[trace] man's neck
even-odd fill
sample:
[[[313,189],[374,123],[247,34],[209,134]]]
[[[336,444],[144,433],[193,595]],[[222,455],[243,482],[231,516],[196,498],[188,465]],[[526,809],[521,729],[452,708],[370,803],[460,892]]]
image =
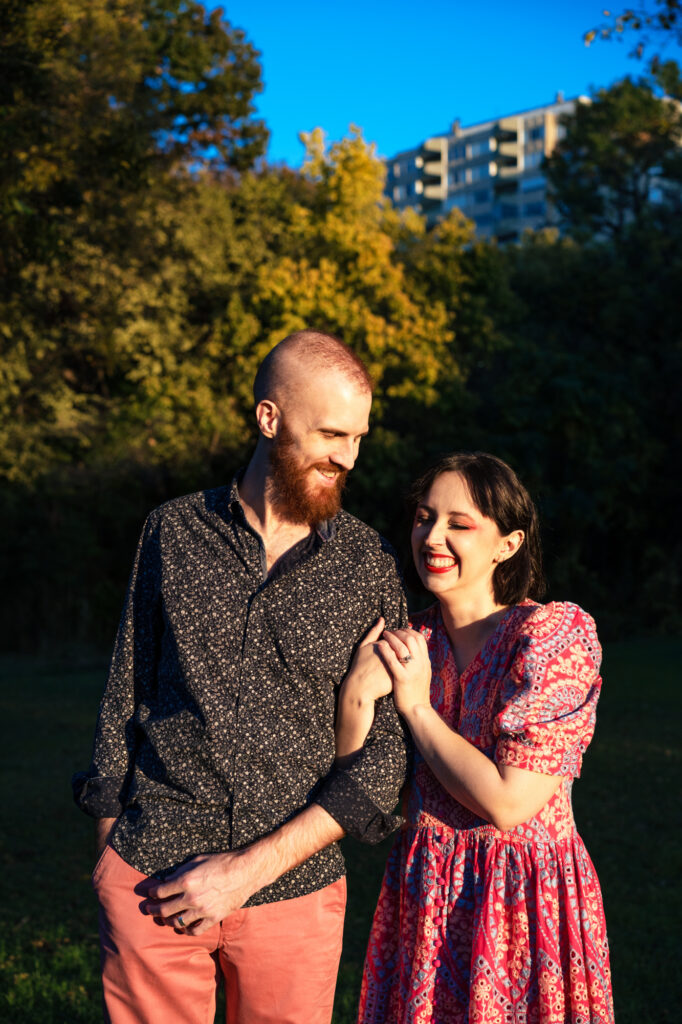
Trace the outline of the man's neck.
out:
[[[292,547],[311,533],[311,525],[293,523],[282,517],[270,497],[273,489],[269,463],[266,453],[257,447],[246,469],[239,485],[239,496],[248,523],[261,537],[265,548],[268,571],[281,556]]]

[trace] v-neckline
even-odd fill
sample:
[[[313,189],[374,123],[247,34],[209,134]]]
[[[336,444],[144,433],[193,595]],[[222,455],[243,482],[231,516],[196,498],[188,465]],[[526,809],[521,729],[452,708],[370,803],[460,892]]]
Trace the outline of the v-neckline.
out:
[[[453,646],[445,625],[440,604],[438,604],[438,613],[440,628],[442,629],[447,640],[447,657],[451,659],[457,681],[460,682],[463,678],[469,674],[471,669],[479,663],[490,645],[496,640],[501,632],[502,628],[507,622],[510,616],[520,605],[512,605],[506,610],[493,630],[484,643],[471,660],[460,673],[455,657]]]

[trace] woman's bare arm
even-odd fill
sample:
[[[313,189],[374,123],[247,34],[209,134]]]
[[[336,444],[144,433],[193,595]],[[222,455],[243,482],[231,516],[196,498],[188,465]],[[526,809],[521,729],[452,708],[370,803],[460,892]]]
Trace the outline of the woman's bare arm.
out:
[[[370,630],[355,654],[351,667],[340,688],[336,725],[336,764],[340,767],[347,767],[362,748],[374,720],[375,699],[391,692],[392,682],[383,660],[376,648],[384,628],[385,622],[381,617]],[[382,646],[388,648],[384,641]]]

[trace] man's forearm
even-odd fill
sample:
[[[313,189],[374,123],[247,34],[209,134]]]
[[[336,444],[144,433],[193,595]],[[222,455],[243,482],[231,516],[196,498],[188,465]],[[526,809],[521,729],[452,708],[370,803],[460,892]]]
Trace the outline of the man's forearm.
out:
[[[184,865],[163,882],[150,886],[146,911],[164,923],[189,929],[195,934],[200,934],[246,903],[251,896],[344,835],[343,828],[320,806],[314,803],[271,834],[242,849],[228,853],[201,855]],[[178,915],[182,915],[182,923],[178,923]]]
[[[240,851],[244,860],[244,867],[255,883],[251,896],[260,889],[275,882],[279,877],[299,865],[316,853],[343,837],[345,831],[326,810],[314,803],[272,833]]]

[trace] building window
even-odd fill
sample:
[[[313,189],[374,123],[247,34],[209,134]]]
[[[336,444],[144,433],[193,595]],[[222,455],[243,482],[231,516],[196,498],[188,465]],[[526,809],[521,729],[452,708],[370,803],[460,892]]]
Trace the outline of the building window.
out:
[[[539,151],[525,154],[524,165],[527,168],[535,168],[541,166],[544,159],[544,152],[540,149]]]
[[[516,218],[518,215],[518,208],[515,204],[507,203],[502,203],[499,208],[500,218],[503,219],[507,219]]]
[[[405,200],[405,190],[404,186],[395,186],[393,189],[393,201],[398,202]]]
[[[534,176],[521,181],[521,188],[524,193],[536,191],[541,189],[544,190],[546,186],[545,178],[540,176]]]
[[[484,204],[490,201],[490,193],[489,189],[474,191],[473,195],[474,203],[479,204]]]
[[[454,169],[450,171],[449,179],[451,184],[455,185],[464,184],[466,181],[466,170],[462,168],[458,169]]]
[[[536,125],[530,128],[529,132],[527,134],[527,138],[531,141],[539,141],[544,139],[545,132],[544,131],[544,124]]]
[[[461,210],[464,210],[472,205],[472,192],[465,192],[451,199],[448,206],[456,207]]]
[[[475,181],[487,179],[489,176],[489,166],[487,163],[470,168],[471,181]]]
[[[491,213],[483,213],[475,218],[476,223],[477,227],[485,227],[490,225],[493,221],[493,217]]]
[[[529,217],[544,217],[545,213],[545,202],[529,202],[524,205],[523,210],[524,216]]]
[[[490,143],[488,138],[470,143],[468,148],[469,152],[469,158],[472,158],[486,154],[490,151]]]
[[[450,160],[457,161],[465,159],[466,155],[466,148],[464,144],[458,144],[450,147]]]

